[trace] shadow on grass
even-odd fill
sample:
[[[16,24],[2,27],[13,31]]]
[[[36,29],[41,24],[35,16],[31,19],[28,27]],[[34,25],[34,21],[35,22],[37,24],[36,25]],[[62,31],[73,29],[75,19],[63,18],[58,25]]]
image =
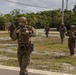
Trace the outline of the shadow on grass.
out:
[[[70,58],[70,56],[71,55],[67,54],[62,55],[64,54],[60,55],[55,55],[57,54],[53,55],[49,58],[61,59],[62,58]]]
[[[51,45],[58,44],[63,44],[60,42],[55,42],[51,43]]]
[[[49,57],[52,58],[58,59],[65,58],[69,58],[69,56],[51,56],[53,57]]]

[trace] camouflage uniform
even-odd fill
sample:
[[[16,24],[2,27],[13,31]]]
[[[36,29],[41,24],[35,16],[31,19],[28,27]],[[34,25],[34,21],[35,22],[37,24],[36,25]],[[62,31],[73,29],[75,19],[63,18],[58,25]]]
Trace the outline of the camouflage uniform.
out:
[[[10,25],[8,30],[10,31],[10,36],[12,39],[12,35],[13,33],[15,28],[16,28],[14,24],[12,24]]]
[[[31,43],[30,38],[31,37],[33,36],[34,32],[34,28],[28,25],[25,25],[17,27],[15,31],[14,32],[13,36],[12,37],[13,40],[16,40],[17,38],[18,42],[18,53],[17,57],[18,55],[18,60],[20,68],[20,75],[28,75],[28,73],[26,69],[29,63],[30,59],[30,54],[32,53],[33,49],[33,43]],[[19,29],[20,29],[20,33],[15,32]],[[19,18],[22,19],[20,18],[24,19],[22,18],[26,19],[23,17]],[[28,29],[29,33],[27,31]]]
[[[75,26],[73,25],[71,26],[71,30],[69,30],[66,34],[66,36],[70,37],[68,39],[68,46],[70,50],[70,54],[71,56],[74,55],[75,42],[76,37],[76,33]]]
[[[49,33],[50,28],[49,25],[46,25],[45,28],[45,34],[47,38]]]
[[[61,41],[62,44],[63,42],[63,40],[65,36],[65,32],[68,30],[66,28],[63,23],[59,28],[60,35]]]

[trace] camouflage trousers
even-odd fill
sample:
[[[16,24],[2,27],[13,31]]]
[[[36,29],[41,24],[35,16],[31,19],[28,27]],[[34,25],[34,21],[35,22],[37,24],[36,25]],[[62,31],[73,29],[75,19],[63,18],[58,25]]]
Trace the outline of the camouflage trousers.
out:
[[[32,52],[32,46],[28,45],[22,45],[24,46],[19,46],[18,49],[18,53],[17,57],[18,55],[18,60],[20,68],[20,74],[18,75],[28,75],[28,73],[26,69],[29,64],[30,60],[30,56]]]
[[[47,36],[48,38],[49,31],[45,31],[46,38]]]
[[[63,43],[64,37],[65,37],[64,33],[60,33],[61,42]]]
[[[73,38],[69,38],[68,41],[68,45],[70,52],[71,57],[73,54],[74,56],[74,52],[75,44],[75,39]]]

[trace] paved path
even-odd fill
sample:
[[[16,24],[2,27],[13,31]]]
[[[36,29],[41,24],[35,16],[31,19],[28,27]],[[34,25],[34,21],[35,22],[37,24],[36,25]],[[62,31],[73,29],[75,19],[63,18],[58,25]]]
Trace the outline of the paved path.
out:
[[[0,65],[0,75],[19,75],[19,68],[17,67],[12,67]],[[32,69],[28,69],[29,73],[29,75],[76,75],[76,74],[71,74],[59,73],[47,71],[38,70]]]
[[[44,30],[45,29],[36,29],[36,32],[39,33],[45,33]],[[59,31],[51,31],[48,33],[59,33]],[[8,33],[8,31],[0,31],[0,33]]]
[[[19,75],[19,71],[11,70],[4,69],[0,69],[0,75]],[[43,74],[31,73],[28,74],[31,75],[43,75]]]
[[[37,35],[40,34],[42,36],[46,36],[44,30],[45,29],[36,29],[36,33]],[[58,36],[59,37],[60,36],[58,31],[50,31],[49,34],[49,36]],[[0,31],[0,33],[8,33],[8,31]]]

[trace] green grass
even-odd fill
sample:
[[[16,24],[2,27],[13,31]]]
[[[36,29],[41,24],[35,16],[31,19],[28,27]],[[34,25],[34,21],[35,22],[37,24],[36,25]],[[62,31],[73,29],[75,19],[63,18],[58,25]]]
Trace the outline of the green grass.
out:
[[[16,53],[11,52],[13,53],[11,53],[6,51],[0,51],[0,55],[8,57],[12,57],[16,58],[17,57]]]
[[[18,66],[18,62],[17,59],[11,59],[7,60],[0,60],[0,63],[3,65],[12,66],[16,66],[17,67]]]
[[[30,63],[28,67],[30,68],[37,69],[46,70],[59,72],[72,73],[76,74],[76,58],[70,58],[69,55],[69,51],[67,43],[67,38],[64,39],[64,43],[62,44],[61,45],[60,38],[58,37],[54,37],[52,36],[47,38],[40,35],[38,35],[33,39],[35,39],[34,41],[34,45],[35,47],[34,52],[37,52],[31,55],[31,59]],[[7,51],[0,51],[0,55],[3,56],[5,56],[11,58],[17,58],[17,49],[15,45],[12,49],[12,50],[16,52],[16,53],[11,52],[13,53],[11,53]],[[14,66],[18,66],[18,62],[17,59],[2,60],[0,58],[0,63],[5,65]],[[17,44],[17,41],[7,40],[0,40],[0,44],[15,44],[13,43]],[[69,66],[67,65],[68,66],[63,66],[63,63],[68,64],[74,67],[74,70],[71,70],[67,69],[66,71],[65,67]],[[11,48],[11,47],[7,45],[8,46],[4,46],[0,45],[0,48],[4,48],[6,49]],[[8,37],[8,34],[1,34],[0,37]],[[55,53],[61,53],[61,54],[65,53],[65,55],[61,55],[51,54],[52,52]],[[75,52],[76,54],[76,50],[75,48]]]
[[[0,33],[0,37],[8,37],[10,35],[7,33]]]
[[[16,44],[17,42],[16,41],[8,40],[0,40],[0,43],[3,44]]]

